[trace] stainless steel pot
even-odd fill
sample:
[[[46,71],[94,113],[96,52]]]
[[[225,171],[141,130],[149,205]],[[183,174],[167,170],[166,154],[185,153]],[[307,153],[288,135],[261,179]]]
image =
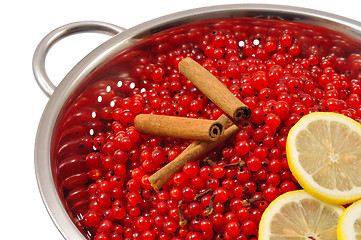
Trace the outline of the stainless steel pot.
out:
[[[126,30],[120,27],[110,24],[98,22],[79,22],[66,25],[53,31],[42,40],[35,52],[33,60],[33,69],[35,77],[40,87],[50,98],[41,118],[38,129],[35,147],[35,169],[41,196],[50,215],[55,224],[65,239],[86,239],[86,235],[69,216],[67,208],[57,182],[57,170],[54,166],[54,150],[56,143],[54,143],[54,135],[58,134],[58,125],[64,115],[64,108],[69,107],[69,103],[77,96],[88,83],[87,78],[96,72],[102,66],[124,49],[147,37],[169,28],[189,23],[206,20],[241,17],[262,18],[276,18],[317,25],[338,31],[356,39],[361,39],[361,23],[339,16],[309,9],[274,5],[240,4],[238,5],[227,5],[208,7],[179,12],[152,20]],[[59,39],[81,32],[99,32],[109,34],[114,36],[91,52],[75,66],[65,77],[58,86],[54,86],[47,76],[45,68],[45,59],[48,51]]]

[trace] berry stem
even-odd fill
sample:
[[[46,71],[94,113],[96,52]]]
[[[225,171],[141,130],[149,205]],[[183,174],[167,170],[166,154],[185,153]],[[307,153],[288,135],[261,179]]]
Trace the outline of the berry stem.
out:
[[[245,207],[247,207],[251,205],[253,203],[257,201],[262,201],[265,199],[262,197],[258,197],[256,198],[246,199],[242,201],[242,205]]]
[[[201,198],[207,194],[213,191],[210,189],[207,190],[201,193],[195,195],[194,199],[195,201],[199,201],[200,199]]]
[[[215,167],[217,164],[209,157],[207,157],[202,160],[209,165],[211,167]]]
[[[213,214],[214,212],[213,203],[214,205],[214,200],[216,196],[216,194],[213,194],[210,199],[210,202],[208,207],[207,208],[207,215],[209,216]]]
[[[244,161],[240,160],[236,163],[234,163],[228,164],[223,166],[223,168],[238,167],[240,169],[246,165],[246,163]]]
[[[182,228],[186,226],[187,225],[187,221],[184,216],[183,210],[181,206],[182,205],[179,205],[177,206],[178,210],[180,219],[179,222],[179,226]]]

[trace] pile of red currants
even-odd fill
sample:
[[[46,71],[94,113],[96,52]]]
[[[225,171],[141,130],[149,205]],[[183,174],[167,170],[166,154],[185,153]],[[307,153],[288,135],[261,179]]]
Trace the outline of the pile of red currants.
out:
[[[101,72],[94,73],[88,87],[70,102],[59,122],[55,140],[56,150],[53,155],[59,192],[64,195],[64,205],[85,236],[97,240],[121,240],[125,239],[148,240],[194,240],[229,239],[236,240],[257,239],[259,222],[263,212],[276,197],[286,192],[300,188],[289,169],[285,151],[287,135],[291,127],[303,116],[311,112],[326,111],[338,112],[361,122],[361,45],[358,40],[325,28],[285,20],[236,18],[226,20],[208,21],[184,25],[154,34],[120,53],[103,66]],[[193,141],[182,139],[139,134],[132,123],[137,114],[146,113],[194,118],[216,119],[224,113],[178,71],[177,65],[184,57],[191,57],[215,76],[238,98],[252,110],[251,118],[242,122],[238,133],[206,156],[187,164],[159,191],[154,191],[147,178],[176,157]]]

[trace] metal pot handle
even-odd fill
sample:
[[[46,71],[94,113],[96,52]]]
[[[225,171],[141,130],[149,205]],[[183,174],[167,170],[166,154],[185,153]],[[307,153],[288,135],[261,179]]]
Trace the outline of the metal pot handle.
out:
[[[126,29],[112,24],[96,21],[81,21],[67,24],[58,28],[54,30],[44,37],[38,45],[34,53],[32,67],[33,65],[33,72],[36,80],[39,86],[46,95],[50,97],[54,91],[56,87],[49,78],[46,71],[45,66],[45,60],[49,50],[56,43],[60,40],[66,37],[79,33],[99,33],[106,34],[112,36],[116,35]]]

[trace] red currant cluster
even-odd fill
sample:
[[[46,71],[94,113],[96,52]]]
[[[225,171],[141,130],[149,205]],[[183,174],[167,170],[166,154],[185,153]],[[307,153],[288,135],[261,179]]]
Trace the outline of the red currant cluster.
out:
[[[162,32],[147,38],[122,54],[105,68],[118,72],[104,77],[85,90],[71,103],[60,123],[56,156],[58,179],[61,183],[60,191],[65,195],[65,203],[78,226],[91,238],[97,240],[148,239],[170,240],[247,239],[257,239],[259,222],[264,210],[278,195],[300,188],[288,168],[285,150],[288,131],[303,116],[314,111],[330,111],[342,113],[361,122],[361,55],[352,52],[359,51],[359,43],[332,31],[317,27],[277,20],[234,19],[191,24]],[[179,73],[176,65],[183,57],[191,57],[217,77],[229,90],[253,111],[250,119],[243,122],[237,135],[202,159],[185,165],[182,171],[175,174],[170,182],[157,192],[152,189],[148,177],[179,155],[192,141],[167,137],[159,137],[139,134],[133,125],[134,117],[140,113],[147,113],[195,118],[217,119],[223,112],[203,95],[191,82]]]

